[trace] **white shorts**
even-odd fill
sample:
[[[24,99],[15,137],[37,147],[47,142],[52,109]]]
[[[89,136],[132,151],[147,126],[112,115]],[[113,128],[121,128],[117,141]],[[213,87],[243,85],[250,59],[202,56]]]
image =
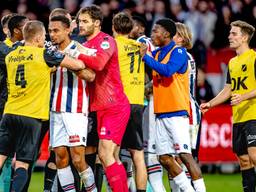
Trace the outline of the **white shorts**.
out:
[[[151,95],[150,98],[148,105],[149,106],[146,106],[144,111],[143,114],[143,121],[142,125],[143,133],[143,140],[144,152],[155,153],[155,141],[156,123],[156,118],[154,112],[153,99],[153,95]]]
[[[191,146],[189,130],[189,118],[184,116],[177,116],[179,117],[161,118],[157,118],[156,123],[156,152],[158,155],[171,154],[190,153],[191,155]]]
[[[71,147],[74,146],[78,146],[82,145],[86,146],[88,127],[88,118],[85,114],[81,113],[76,113],[54,112],[50,112],[50,146],[54,148],[54,147],[65,146]]]

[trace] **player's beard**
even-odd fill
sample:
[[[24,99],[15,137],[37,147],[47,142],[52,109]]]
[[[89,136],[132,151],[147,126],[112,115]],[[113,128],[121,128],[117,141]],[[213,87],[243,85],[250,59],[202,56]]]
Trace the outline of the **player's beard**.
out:
[[[93,24],[89,26],[88,25],[86,29],[83,29],[83,27],[80,31],[80,35],[85,36],[87,37],[92,35],[94,32],[94,25]]]

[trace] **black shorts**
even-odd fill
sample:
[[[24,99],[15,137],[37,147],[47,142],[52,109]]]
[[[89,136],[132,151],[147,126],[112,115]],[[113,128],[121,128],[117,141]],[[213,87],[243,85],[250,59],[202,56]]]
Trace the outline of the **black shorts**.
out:
[[[33,161],[37,152],[39,140],[40,139],[41,127],[42,123],[41,120],[33,118],[22,116],[10,114],[4,114],[0,126],[0,154],[8,156],[13,157],[14,153],[16,153],[16,160],[29,163]]]
[[[97,117],[96,112],[90,112],[88,118],[88,129],[87,142],[87,146],[93,146],[97,147],[99,142],[99,140],[97,132]]]
[[[256,145],[256,120],[252,120],[241,123],[237,123],[233,125],[233,136],[232,140],[233,144],[233,151],[239,156],[246,154],[248,154],[248,150],[247,152],[248,147],[255,147]]]
[[[144,106],[142,105],[133,105],[132,103],[131,108],[131,112],[127,127],[122,141],[121,148],[126,149],[130,149],[143,150],[143,132],[142,127]]]

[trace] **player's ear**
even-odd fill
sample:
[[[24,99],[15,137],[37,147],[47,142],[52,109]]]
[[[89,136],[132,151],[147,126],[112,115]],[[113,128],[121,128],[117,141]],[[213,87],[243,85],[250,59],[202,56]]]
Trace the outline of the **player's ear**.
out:
[[[40,43],[41,39],[40,35],[38,35],[34,37],[34,41],[37,43]]]
[[[101,23],[100,20],[95,20],[95,26],[99,27],[100,25],[101,27]]]
[[[168,38],[170,35],[170,33],[166,31],[163,33],[163,34],[165,38]]]
[[[73,33],[72,32],[71,29],[72,31],[71,27],[67,28],[64,30],[69,34]]]
[[[18,34],[20,30],[18,28],[14,28],[13,32],[14,30],[14,33]]]

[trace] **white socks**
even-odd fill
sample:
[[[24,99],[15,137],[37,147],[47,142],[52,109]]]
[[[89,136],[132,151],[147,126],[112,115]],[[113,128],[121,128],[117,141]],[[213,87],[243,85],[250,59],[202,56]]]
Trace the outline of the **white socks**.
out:
[[[197,192],[206,192],[206,189],[205,184],[203,178],[200,178],[200,179],[192,181],[193,184],[196,191]]]
[[[192,186],[186,175],[184,171],[183,170],[180,174],[173,178],[174,182],[179,186],[182,191],[187,192],[195,192],[195,191]]]
[[[72,172],[70,166],[68,166],[66,167],[61,169],[57,169],[57,173],[62,189],[66,192],[76,192],[74,182],[74,177]]]
[[[91,167],[88,167],[87,169],[80,173],[79,174],[85,186],[86,191],[95,192],[97,192],[97,189],[95,184],[94,175],[92,170]]]

